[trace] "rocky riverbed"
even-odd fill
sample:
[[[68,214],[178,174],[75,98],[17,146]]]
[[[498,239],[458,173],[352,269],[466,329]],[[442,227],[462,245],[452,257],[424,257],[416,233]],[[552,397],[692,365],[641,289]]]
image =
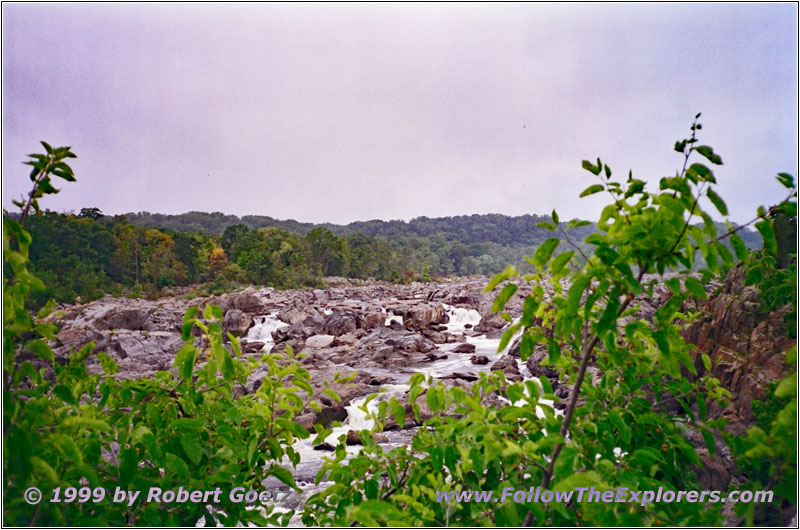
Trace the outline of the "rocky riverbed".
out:
[[[349,451],[357,452],[357,430],[372,428],[373,423],[360,408],[369,394],[382,393],[370,406],[394,396],[407,401],[409,378],[418,371],[453,385],[469,386],[481,372],[499,370],[513,382],[545,375],[561,400],[553,405],[560,410],[572,391],[553,370],[539,364],[547,352],[539,345],[525,364],[519,358],[519,345],[514,340],[505,351],[498,352],[499,340],[509,322],[490,312],[494,294],[482,292],[489,278],[471,277],[424,284],[398,285],[381,282],[334,279],[328,288],[283,291],[251,287],[236,293],[195,299],[163,298],[155,301],[107,297],[87,304],[62,308],[50,318],[60,325],[54,352],[62,360],[72,351],[94,340],[96,350],[108,352],[121,367],[117,377],[137,378],[172,369],[175,354],[182,344],[179,331],[187,308],[218,304],[224,311],[223,330],[241,338],[243,349],[249,355],[291,347],[308,355],[303,359],[323,408],[321,412],[307,411],[297,419],[311,432],[315,423],[341,422],[324,444],[314,447],[309,439],[297,445],[303,461],[293,472],[299,484],[308,488],[304,496],[295,496],[282,507],[296,509],[313,490],[314,477],[326,453],[343,434],[351,444]],[[704,316],[684,332],[687,339],[699,347],[692,355],[702,375],[701,352],[712,357],[713,372],[735,395],[730,405],[713,413],[728,418],[727,431],[741,435],[752,422],[752,400],[763,398],[767,384],[783,375],[785,354],[790,344],[781,327],[782,312],[758,315],[758,292],[743,286],[742,273],[735,268],[722,284],[710,286],[711,299],[698,305]],[[706,468],[697,472],[705,489],[723,489],[736,477],[730,453],[720,439],[714,456],[708,454],[700,437],[689,434]],[[375,441],[391,446],[409,442],[416,424],[409,405],[405,430],[390,422]],[[651,297],[639,296],[640,316],[648,320],[669,295],[668,289],[659,286]],[[357,372],[352,383],[331,385],[343,400],[339,404],[320,393],[339,371],[344,375]],[[520,289],[505,307],[512,318],[519,318],[526,290]],[[256,369],[241,392],[254,392],[264,374]],[[93,355],[88,361],[89,372],[101,371]],[[600,377],[596,369],[590,367],[590,377]]]

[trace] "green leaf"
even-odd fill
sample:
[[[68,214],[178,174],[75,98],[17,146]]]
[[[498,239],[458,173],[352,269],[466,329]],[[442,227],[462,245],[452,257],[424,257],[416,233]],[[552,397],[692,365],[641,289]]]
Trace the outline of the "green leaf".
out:
[[[560,242],[560,240],[556,238],[549,238],[539,246],[534,255],[533,260],[534,264],[539,268],[543,268],[544,266],[550,258],[553,252]]]
[[[50,347],[46,343],[38,339],[31,342],[29,346],[40,359],[47,360],[54,362],[54,355]]]
[[[520,356],[523,361],[527,360],[533,351],[535,344],[533,337],[529,333],[525,333],[521,336],[520,347]]]
[[[714,245],[716,249],[718,254],[722,259],[725,264],[729,266],[733,265],[734,259],[733,261],[733,256],[727,246],[720,242],[715,242]]]
[[[797,378],[796,374],[793,374],[785,378],[779,383],[774,392],[775,396],[781,398],[788,398],[797,396]]]
[[[700,281],[693,277],[687,276],[684,281],[684,285],[689,293],[696,298],[703,299],[707,299],[708,296],[704,287]]]
[[[535,313],[539,305],[539,301],[530,295],[525,298],[523,305],[523,311],[522,316],[520,320],[521,325],[527,328],[528,327],[532,326]]]
[[[496,286],[504,281],[509,278],[516,276],[517,274],[516,268],[512,266],[507,266],[505,271],[501,272],[494,276],[487,286],[484,288],[484,292],[491,292]]]
[[[119,369],[118,365],[110,356],[103,352],[99,352],[97,355],[99,361],[104,372],[109,375],[113,375],[117,373]]]
[[[706,371],[710,372],[712,368],[712,364],[710,358],[707,353],[706,355],[704,352],[701,356],[702,361]]]
[[[774,234],[772,222],[765,219],[755,223],[755,227],[762,236],[764,248],[772,255],[777,254],[777,242]]]
[[[550,363],[552,364],[557,362],[561,356],[561,349],[556,341],[552,339],[549,339],[547,348],[549,357],[548,358]]]
[[[571,229],[572,228],[577,228],[590,225],[593,224],[589,221],[583,220],[573,220],[568,222],[567,227]]]
[[[505,286],[497,296],[495,300],[491,309],[491,312],[495,312],[502,311],[505,306],[510,298],[514,295],[518,288],[517,284],[510,283]]]
[[[697,152],[706,158],[712,163],[718,165],[722,165],[723,163],[721,157],[712,151],[714,150],[710,146],[702,145],[694,148]]]
[[[341,398],[333,389],[329,388],[325,388],[322,392],[333,400],[339,403],[341,402]]]
[[[776,178],[783,186],[789,189],[793,189],[795,186],[794,182],[794,178],[791,174],[785,173],[779,173]]]
[[[90,430],[106,432],[112,432],[110,425],[104,421],[96,419],[84,417],[85,416],[68,416],[62,421],[61,425],[66,428],[85,428]]]
[[[542,374],[539,378],[543,391],[543,393],[548,394],[552,394],[553,390],[552,385],[549,379],[543,375]]]
[[[710,455],[713,456],[715,451],[715,440],[713,434],[710,430],[706,429],[700,429],[703,438],[705,442]]]
[[[595,175],[599,175],[602,170],[602,167],[598,159],[598,165],[595,165],[586,160],[582,160],[582,168],[594,174]]]
[[[119,471],[120,475],[120,486],[127,487],[128,485],[135,476],[138,469],[138,454],[135,448],[131,447],[121,450],[120,461],[121,461]]]
[[[551,214],[551,217],[555,225],[558,225],[559,221],[559,219],[555,209],[554,209]]]
[[[599,184],[595,184],[588,187],[582,191],[579,197],[584,197],[598,193],[603,191],[604,187]]]
[[[184,379],[189,379],[191,378],[195,362],[196,352],[195,348],[190,344],[186,343],[176,354],[176,358],[174,364],[174,366],[178,368],[178,376]]]
[[[746,263],[749,258],[749,252],[742,238],[737,234],[732,234],[730,237],[730,242],[736,254],[737,258],[741,261]]]
[[[568,291],[567,306],[567,310],[569,313],[573,313],[577,312],[583,293],[590,283],[592,279],[588,276],[579,276],[572,284]]]
[[[548,222],[541,222],[536,224],[537,227],[543,228],[549,231],[555,231],[555,227],[552,223]]]
[[[186,454],[194,465],[198,465],[203,456],[203,447],[199,444],[197,436],[195,434],[185,433],[180,437],[181,444]]]
[[[403,406],[394,398],[390,402],[390,408],[393,415],[400,429],[403,429],[405,424],[405,410]]]
[[[728,216],[728,211],[727,207],[721,197],[714,192],[710,187],[707,191],[707,195],[709,199],[719,212],[724,216]]]
[[[562,253],[550,262],[550,271],[553,275],[558,276],[562,272],[569,261],[571,260],[575,253],[574,251],[567,251]]]
[[[166,468],[172,472],[178,477],[184,478],[188,473],[188,467],[186,463],[180,457],[173,454],[174,453],[167,452],[165,455],[165,460]]]

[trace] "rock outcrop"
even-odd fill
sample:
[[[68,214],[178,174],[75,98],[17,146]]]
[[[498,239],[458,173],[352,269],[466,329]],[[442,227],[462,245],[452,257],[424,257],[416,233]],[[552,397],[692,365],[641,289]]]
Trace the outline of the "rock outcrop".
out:
[[[729,415],[729,425],[726,430],[743,430],[742,423],[749,424],[753,418],[752,401],[764,399],[769,382],[783,378],[786,373],[785,353],[796,341],[787,337],[787,330],[783,318],[789,307],[784,307],[768,313],[761,312],[760,294],[755,288],[744,285],[744,270],[740,267],[733,267],[715,294],[698,307],[704,315],[685,330],[683,334],[686,341],[696,346],[691,355],[700,378],[705,372],[701,354],[707,354],[711,360],[711,372],[734,397],[728,410],[715,412]]]

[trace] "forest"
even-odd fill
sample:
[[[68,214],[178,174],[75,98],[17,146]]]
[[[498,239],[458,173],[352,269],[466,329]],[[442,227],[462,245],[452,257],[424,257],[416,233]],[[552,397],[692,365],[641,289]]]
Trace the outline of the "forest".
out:
[[[409,221],[372,221],[338,225],[318,225],[278,220],[262,216],[227,216],[223,214],[195,212],[172,216],[144,213],[106,216],[97,208],[86,207],[76,214],[47,211],[30,219],[29,230],[34,237],[30,252],[31,269],[47,284],[47,290],[33,294],[37,304],[52,298],[60,303],[87,302],[107,294],[154,297],[173,286],[195,286],[195,294],[217,294],[248,284],[293,288],[321,286],[325,276],[383,280],[396,282],[425,281],[442,277],[497,274],[511,264],[526,272],[531,268],[523,257],[533,255],[538,246],[552,235],[547,227],[552,216],[529,215],[513,217],[498,214],[416,219]],[[596,229],[593,224],[573,220],[571,233],[578,246],[590,250],[582,240]],[[747,227],[739,232],[749,249],[761,248],[761,235]],[[558,231],[554,237],[563,238],[565,233]]]

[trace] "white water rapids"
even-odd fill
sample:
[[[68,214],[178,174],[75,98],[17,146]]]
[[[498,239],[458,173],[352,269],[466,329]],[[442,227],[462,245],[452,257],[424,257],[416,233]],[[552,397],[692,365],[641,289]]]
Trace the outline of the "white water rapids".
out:
[[[438,378],[448,376],[456,372],[475,375],[479,372],[490,372],[491,366],[505,354],[508,348],[501,352],[496,351],[501,339],[490,339],[484,335],[470,336],[466,335],[466,342],[475,345],[475,354],[450,353],[461,342],[436,345],[448,358],[436,360],[402,374],[394,374],[396,380],[407,381],[414,371]],[[292,472],[303,493],[293,493],[289,499],[273,506],[275,511],[301,510],[305,498],[330,486],[330,481],[314,485],[314,477],[330,452],[314,450],[314,434],[307,439],[296,442],[294,448],[301,456],[300,462],[294,470],[286,457],[281,464]],[[340,438],[350,431],[371,430],[375,422],[361,409],[367,398],[354,399],[346,408],[348,415],[342,426],[332,428],[332,432],[324,441],[333,446],[337,445]],[[445,325],[449,333],[461,335],[475,327],[481,321],[481,315],[475,310],[444,305],[450,321]],[[277,319],[277,312],[255,318],[257,323],[248,331],[247,340],[264,342],[266,352],[273,348],[272,332],[289,326]],[[377,413],[379,402],[396,397],[400,398],[410,387],[406,384],[389,384],[381,386],[379,396],[369,403],[368,409]],[[382,444],[386,450],[410,442],[416,429],[386,432],[389,442]],[[285,486],[271,476],[263,482],[262,487],[271,489],[277,487],[286,490]],[[474,355],[485,355],[490,361],[487,365],[472,364],[470,358]],[[527,379],[539,380],[532,377],[524,362],[516,359],[521,374]],[[392,320],[403,324],[403,317],[386,312],[385,325],[389,325]],[[361,450],[361,446],[347,446],[348,457],[355,455]],[[294,516],[290,526],[301,526],[300,517]],[[537,408],[537,414],[542,415],[541,409]],[[542,403],[553,404],[544,399]]]

